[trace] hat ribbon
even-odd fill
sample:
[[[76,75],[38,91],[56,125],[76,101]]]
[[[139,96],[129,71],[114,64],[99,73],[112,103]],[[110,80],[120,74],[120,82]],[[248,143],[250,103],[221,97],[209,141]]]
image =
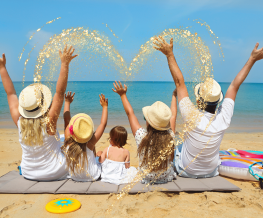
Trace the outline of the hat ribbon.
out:
[[[88,118],[84,116],[80,116],[78,117],[74,120],[73,124],[69,126],[69,130],[71,135],[74,135],[78,140],[79,138],[74,134],[73,127],[73,126],[75,122],[78,118],[83,117],[87,119],[88,119]]]
[[[207,105],[212,105],[210,106],[217,105],[219,103],[220,99],[220,96],[219,99],[217,101],[213,102],[208,102],[203,99],[200,94],[200,86],[198,90],[198,94],[199,96],[201,101],[205,102]],[[222,90],[221,93],[223,94]]]
[[[43,91],[39,90],[41,93],[41,104],[39,105],[35,108],[31,110],[28,110],[24,109],[28,112],[34,112],[38,110],[39,108],[43,106],[44,97],[42,92]]]

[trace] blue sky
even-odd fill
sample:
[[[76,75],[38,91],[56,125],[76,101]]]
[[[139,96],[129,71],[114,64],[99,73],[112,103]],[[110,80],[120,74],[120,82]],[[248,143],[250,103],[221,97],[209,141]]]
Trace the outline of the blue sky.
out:
[[[55,0],[52,1],[46,0],[44,1],[7,1],[1,2],[0,37],[0,53],[6,53],[7,61],[7,69],[13,81],[22,81],[23,64],[26,54],[30,51],[34,44],[38,43],[36,48],[32,53],[26,72],[26,79],[31,81],[33,73],[35,61],[39,50],[53,34],[58,34],[64,29],[72,27],[84,26],[96,30],[101,31],[108,35],[118,50],[128,62],[138,51],[141,45],[145,43],[151,37],[168,28],[173,28],[181,26],[192,26],[193,30],[197,32],[209,47],[214,67],[214,75],[216,80],[220,82],[230,82],[244,65],[257,41],[263,48],[263,31],[262,27],[263,19],[263,0],[223,0],[219,1],[199,0],[189,0],[179,1],[175,0],[149,1],[125,0],[121,1],[99,0],[88,1],[82,0],[76,0],[72,1],[66,0],[61,1]],[[213,44],[206,30],[193,22],[194,19],[202,19],[208,23],[221,42],[225,57],[225,62],[218,56],[218,47]],[[256,63],[246,81],[263,83],[263,60]],[[34,37],[26,48],[23,59],[19,62],[18,57],[31,34],[37,29],[47,22],[58,17],[62,18],[51,24],[47,25],[39,32]],[[158,78],[152,77],[150,73],[146,73],[139,77],[143,80],[158,80]],[[118,41],[105,26],[106,22],[109,26],[123,42]],[[94,73],[84,79],[88,80],[99,80],[102,78]],[[172,80],[166,65],[164,80]]]

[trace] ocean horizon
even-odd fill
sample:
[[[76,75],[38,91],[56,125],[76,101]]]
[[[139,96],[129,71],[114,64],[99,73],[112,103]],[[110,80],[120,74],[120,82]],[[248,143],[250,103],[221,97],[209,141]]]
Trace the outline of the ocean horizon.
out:
[[[71,114],[72,116],[78,113],[88,113],[92,118],[96,127],[100,121],[102,109],[99,102],[99,94],[103,93],[109,101],[109,108],[108,125],[106,131],[107,133],[114,125],[122,125],[127,128],[128,132],[131,132],[128,120],[122,105],[119,95],[112,91],[113,85],[113,81],[68,81],[67,91],[71,91],[76,93],[73,103],[71,105]],[[228,132],[263,132],[263,103],[262,99],[263,87],[263,83],[243,83],[240,88],[235,103],[234,114]],[[145,127],[145,122],[143,118],[142,109],[144,106],[148,106],[152,104],[156,101],[161,101],[165,103],[170,107],[172,93],[175,88],[174,82],[166,81],[128,81],[124,83],[128,86],[127,96],[141,125]],[[0,81],[0,128],[16,128],[10,115],[6,94],[3,87],[3,85]],[[32,83],[27,81],[25,82],[13,82],[18,95],[24,87]],[[187,82],[186,84],[188,89],[189,95],[193,103],[195,103],[195,99],[193,89],[196,83]],[[56,81],[48,82],[41,82],[47,85],[51,90],[53,96],[55,92]],[[63,130],[63,108],[62,108],[59,120],[58,129]],[[222,88],[223,93],[225,94],[230,83],[224,82],[219,82]],[[178,126],[180,127],[182,123],[180,112],[178,107],[177,120]]]

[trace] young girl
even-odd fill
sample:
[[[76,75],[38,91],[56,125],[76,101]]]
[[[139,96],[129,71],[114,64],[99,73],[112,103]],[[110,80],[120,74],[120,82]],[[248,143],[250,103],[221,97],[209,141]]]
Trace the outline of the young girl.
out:
[[[124,108],[129,120],[130,124],[138,149],[139,161],[140,169],[143,173],[146,172],[142,179],[142,183],[166,183],[173,180],[176,175],[174,171],[172,163],[174,155],[174,139],[176,115],[177,114],[176,99],[175,95],[172,96],[171,110],[167,105],[162,102],[158,101],[153,104],[142,109],[147,128],[147,130],[143,129],[139,123],[130,104],[126,95],[127,89],[127,85],[122,86],[120,81],[119,84],[115,81],[113,91],[120,95]]]
[[[94,153],[95,153],[95,145],[101,137],[104,131],[107,124],[108,110],[108,101],[102,93],[100,96],[100,103],[103,109],[102,112],[101,123],[94,133],[94,125],[92,120],[90,116],[86,114],[82,113],[76,115],[71,118],[70,111],[70,105],[74,98],[75,93],[72,94],[68,92],[65,96],[64,115],[65,135],[65,139],[64,144],[61,149],[65,155],[67,164],[71,178],[76,181],[95,181],[100,177],[101,173],[101,168],[100,164],[97,164]]]
[[[117,185],[127,183],[131,183],[137,172],[136,167],[130,167],[130,154],[128,150],[123,148],[127,142],[127,132],[125,128],[121,126],[116,126],[109,132],[110,138],[110,146],[103,151],[99,151],[97,154],[102,167],[101,180],[103,182],[107,182],[112,183]]]
[[[59,53],[61,60],[61,69],[56,87],[56,92],[52,102],[52,94],[48,87],[39,83],[32,84],[23,89],[18,99],[14,86],[6,70],[6,59],[4,53],[2,58],[0,58],[0,73],[3,85],[7,94],[8,103],[10,109],[10,113],[15,124],[18,128],[19,136],[19,141],[21,145],[23,154],[22,156],[21,167],[22,174],[25,178],[33,180],[43,181],[65,179],[68,173],[66,169],[66,161],[60,149],[61,144],[59,140],[59,134],[56,128],[57,126],[57,121],[61,110],[67,85],[69,64],[77,55],[73,55],[74,50],[71,46],[68,50],[66,45],[63,52],[59,51]]]

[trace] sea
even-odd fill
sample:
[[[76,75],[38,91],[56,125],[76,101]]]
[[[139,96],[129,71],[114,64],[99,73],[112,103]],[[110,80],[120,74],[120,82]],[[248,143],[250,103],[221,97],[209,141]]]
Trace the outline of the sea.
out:
[[[108,99],[109,104],[108,109],[108,125],[105,132],[108,132],[114,125],[121,125],[127,128],[128,132],[131,132],[129,125],[129,122],[126,115],[119,95],[112,91],[113,85],[113,81],[69,81],[67,87],[67,91],[75,92],[74,102],[71,105],[71,114],[72,116],[78,113],[84,113],[89,114],[92,118],[96,127],[100,122],[102,110],[99,100],[99,94],[103,93]],[[235,103],[234,114],[229,128],[226,132],[263,132],[263,83],[243,83],[239,89]],[[161,101],[170,106],[171,103],[172,93],[175,88],[175,84],[173,82],[129,81],[124,83],[128,86],[127,96],[139,121],[142,126],[145,126],[145,122],[143,118],[142,107],[151,105],[156,101]],[[11,118],[5,91],[2,83],[0,83],[0,128],[16,128]],[[13,82],[18,95],[30,82]],[[186,83],[191,100],[195,103],[194,91],[193,93],[195,83]],[[45,84],[51,89],[53,96],[55,92],[56,82],[42,82]],[[63,131],[63,108],[62,108],[58,124],[59,122],[58,128]],[[182,124],[182,120],[178,107],[177,118],[177,125],[179,128]],[[225,94],[230,83],[220,83],[223,93]]]

